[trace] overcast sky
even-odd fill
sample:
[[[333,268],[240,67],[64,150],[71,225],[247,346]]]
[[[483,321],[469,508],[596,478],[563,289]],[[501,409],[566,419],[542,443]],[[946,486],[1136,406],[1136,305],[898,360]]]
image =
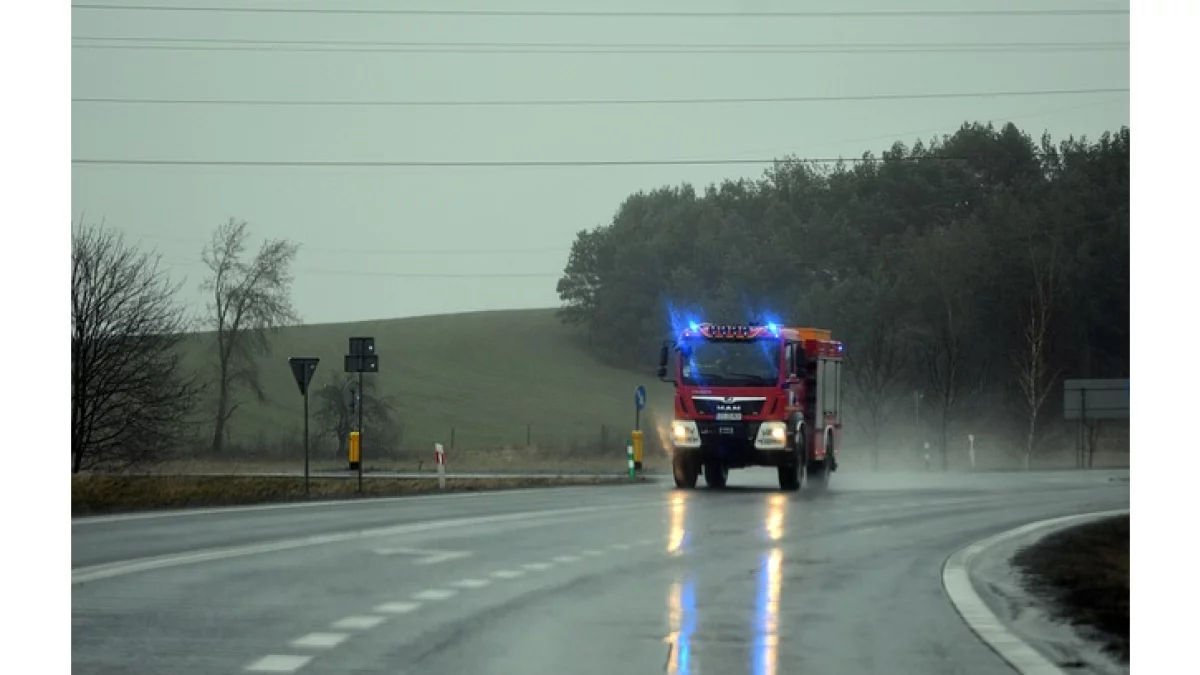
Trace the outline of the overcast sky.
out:
[[[517,168],[294,168],[75,166],[71,202],[76,218],[105,221],[160,251],[176,275],[187,277],[186,299],[200,307],[200,251],[213,227],[231,217],[248,220],[256,237],[288,238],[303,244],[295,268],[294,302],[306,322],[343,321],[489,309],[556,306],[555,286],[576,231],[609,222],[620,201],[633,192],[686,181],[701,186],[729,177],[761,175],[754,166],[668,166]],[[74,158],[131,159],[418,161],[639,160],[769,157],[790,153],[813,157],[854,156],[904,140],[952,132],[965,120],[1013,121],[1028,132],[1095,136],[1129,123],[1128,93],[1066,96],[701,105],[540,107],[322,107],[72,104],[72,141]],[[131,98],[359,100],[600,99],[830,96],[1129,87],[1129,52],[1113,51],[869,54],[454,54],[82,49],[73,48],[73,97]],[[77,45],[83,37],[210,38],[400,42],[799,44],[1063,42],[1127,42],[1129,17],[850,18],[788,19],[469,17],[101,11],[75,9],[72,30]],[[763,1],[538,2],[534,0],[405,3],[340,0],[286,6],[384,8],[718,11],[1029,8],[1122,8],[1129,3],[1076,0],[982,3],[939,0]],[[164,0],[160,5],[278,6],[286,3]]]

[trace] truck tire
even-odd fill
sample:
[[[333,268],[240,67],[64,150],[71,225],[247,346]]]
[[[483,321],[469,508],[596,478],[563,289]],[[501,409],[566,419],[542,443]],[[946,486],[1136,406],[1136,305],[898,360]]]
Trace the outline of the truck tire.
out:
[[[686,453],[680,452],[675,452],[672,460],[673,472],[676,487],[683,489],[692,489],[696,487],[699,471],[699,465],[694,459]]]
[[[824,490],[828,487],[830,475],[828,460],[815,460],[808,463],[806,470],[809,486],[816,490]]]
[[[777,469],[780,488],[785,491],[799,491],[801,484],[800,463],[789,465],[780,465]]]
[[[728,474],[728,468],[718,461],[709,461],[704,466],[704,473],[706,485],[711,488],[721,489],[726,486]]]

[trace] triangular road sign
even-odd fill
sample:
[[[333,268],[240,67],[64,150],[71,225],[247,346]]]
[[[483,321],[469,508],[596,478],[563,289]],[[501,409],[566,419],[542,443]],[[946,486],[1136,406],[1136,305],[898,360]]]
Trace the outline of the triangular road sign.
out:
[[[300,391],[301,395],[306,395],[319,361],[317,357],[290,357],[289,364]]]

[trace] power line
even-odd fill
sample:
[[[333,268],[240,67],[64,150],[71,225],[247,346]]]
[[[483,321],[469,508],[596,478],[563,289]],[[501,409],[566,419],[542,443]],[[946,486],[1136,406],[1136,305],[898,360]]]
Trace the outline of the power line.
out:
[[[911,94],[882,94],[829,96],[755,97],[604,99],[584,99],[440,100],[291,100],[265,99],[190,99],[74,97],[72,103],[136,105],[198,105],[326,107],[539,107],[673,105],[715,105],[767,103],[812,103],[862,101],[1026,97],[1128,93],[1129,87],[1000,91],[994,92],[950,92]]]
[[[781,157],[768,159],[760,158],[688,159],[660,160],[541,160],[519,161],[406,161],[402,160],[384,161],[287,160],[206,160],[73,158],[71,164],[83,166],[150,166],[266,168],[275,167],[308,168],[502,168],[670,166],[767,165],[791,160],[791,158]],[[854,163],[882,161],[878,158],[796,158],[796,161],[814,163]],[[967,161],[966,158],[940,157],[899,158],[903,161]]]
[[[252,7],[176,5],[172,6],[76,3],[71,5],[73,9],[100,11],[191,12],[217,13],[388,16],[501,17],[591,18],[718,18],[726,19],[785,18],[947,18],[1129,16],[1130,10],[1111,8],[951,10],[779,11],[642,11],[482,10],[393,9],[352,8]]]
[[[548,252],[561,253],[569,251],[569,247],[494,248],[460,249],[370,249],[335,248],[315,246],[299,242],[302,252],[311,252],[370,256],[371,255],[427,255],[431,256],[442,255],[496,255],[542,253]],[[211,243],[208,239],[136,232],[121,229],[121,232],[131,237],[162,241],[204,245]]]
[[[73,40],[99,42],[105,44],[73,44],[74,49],[90,49],[189,51],[221,51],[330,53],[486,54],[668,54],[785,54],[930,53],[997,52],[1001,53],[1109,51],[1129,50],[1130,42],[1007,42],[985,43],[890,43],[803,44],[606,43],[556,42],[384,42],[341,40],[272,40],[221,38],[179,38],[95,36],[75,36]],[[125,41],[132,44],[112,44]]]

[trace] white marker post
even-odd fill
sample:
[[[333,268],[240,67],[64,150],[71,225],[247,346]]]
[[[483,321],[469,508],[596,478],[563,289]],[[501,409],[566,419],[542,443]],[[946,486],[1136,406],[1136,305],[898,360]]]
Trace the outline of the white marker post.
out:
[[[445,454],[443,446],[439,443],[435,443],[435,462],[437,470],[439,489],[444,490],[446,485],[445,466]]]
[[[976,468],[976,456],[975,452],[974,443],[975,438],[973,434],[968,434],[969,448],[969,459],[972,472],[974,472]]]
[[[927,471],[931,470],[930,469],[930,443],[925,441],[924,446],[925,453],[924,454],[924,459]]]

